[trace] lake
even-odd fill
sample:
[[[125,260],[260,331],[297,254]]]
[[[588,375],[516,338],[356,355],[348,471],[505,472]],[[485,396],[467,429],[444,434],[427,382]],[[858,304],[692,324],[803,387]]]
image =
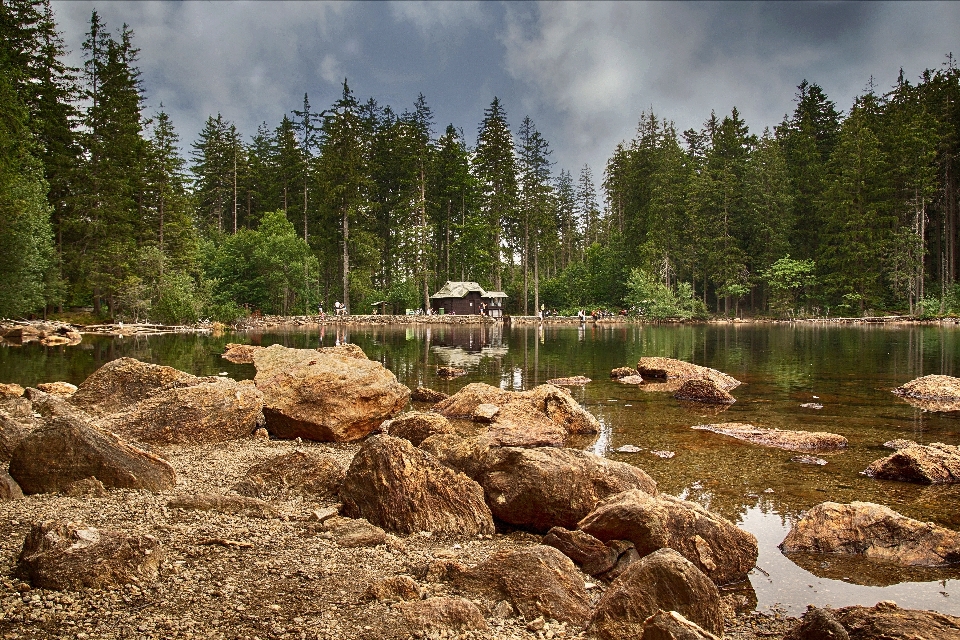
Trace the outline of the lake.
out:
[[[571,390],[575,398],[601,420],[602,430],[591,450],[641,467],[657,481],[661,490],[701,503],[751,531],[761,543],[758,564],[750,579],[760,609],[778,604],[797,615],[809,604],[840,606],[895,600],[899,605],[960,615],[960,572],[907,571],[816,556],[787,559],[776,548],[800,513],[821,501],[882,503],[905,515],[960,529],[960,486],[933,487],[869,479],[859,473],[872,461],[891,453],[881,443],[897,438],[953,444],[960,442],[960,412],[937,413],[921,411],[890,393],[891,389],[923,374],[960,374],[960,328],[934,326],[845,326],[804,324],[739,324],[680,326],[657,326],[630,324],[567,326],[503,326],[311,327],[209,336],[186,334],[118,338],[87,336],[79,346],[46,348],[36,344],[0,348],[0,381],[30,385],[59,379],[77,384],[105,362],[125,355],[203,375],[226,373],[237,380],[254,377],[253,365],[234,365],[219,358],[227,341],[304,348],[355,342],[410,387],[425,386],[451,393],[471,382],[484,382],[513,390],[529,389],[554,377],[585,375],[594,381]],[[745,383],[732,391],[738,402],[724,410],[679,403],[668,394],[609,380],[611,368],[635,365],[641,356],[670,356],[725,371]],[[794,453],[751,445],[689,427],[717,422],[746,422],[758,426],[833,432],[847,437],[850,449],[838,454],[820,454],[829,464],[818,466],[793,462]],[[438,364],[466,368],[468,375],[449,381],[435,377]],[[619,453],[614,450],[627,443],[640,448],[638,453]],[[658,458],[652,451],[674,452],[670,459]],[[822,404],[822,410],[800,407],[806,403]]]

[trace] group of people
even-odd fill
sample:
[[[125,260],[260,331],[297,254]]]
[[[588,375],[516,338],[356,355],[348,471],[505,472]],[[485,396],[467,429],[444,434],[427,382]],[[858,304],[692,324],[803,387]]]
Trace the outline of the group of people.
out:
[[[346,306],[342,303],[340,301],[336,301],[334,305],[335,316],[343,316],[347,315]],[[322,303],[318,305],[318,314],[322,320],[326,318]]]

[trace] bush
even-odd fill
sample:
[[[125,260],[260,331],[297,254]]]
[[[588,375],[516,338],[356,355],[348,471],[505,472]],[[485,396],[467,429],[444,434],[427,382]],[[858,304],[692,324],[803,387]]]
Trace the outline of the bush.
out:
[[[658,320],[667,319],[700,319],[708,317],[705,303],[695,297],[691,283],[679,283],[675,290],[661,282],[643,269],[633,269],[626,284],[627,290],[626,302],[635,314]]]

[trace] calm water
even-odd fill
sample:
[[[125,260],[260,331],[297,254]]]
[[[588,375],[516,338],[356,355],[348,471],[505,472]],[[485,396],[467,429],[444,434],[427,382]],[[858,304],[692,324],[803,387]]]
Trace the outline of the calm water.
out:
[[[960,413],[924,413],[890,393],[891,388],[924,374],[960,374],[960,329],[935,327],[688,326],[591,326],[579,327],[395,327],[321,331],[316,327],[269,333],[229,334],[221,337],[174,335],[116,339],[86,337],[80,346],[47,348],[36,345],[0,348],[0,381],[28,385],[61,379],[78,384],[104,362],[125,355],[203,375],[225,372],[236,379],[253,378],[253,365],[232,365],[218,357],[227,341],[304,348],[353,341],[411,388],[422,385],[452,393],[468,383],[480,381],[513,390],[527,389],[554,377],[586,375],[594,381],[572,393],[604,426],[593,448],[597,453],[640,466],[656,479],[661,489],[702,503],[754,533],[760,541],[760,558],[750,580],[760,609],[779,602],[797,614],[809,603],[839,606],[893,599],[903,606],[932,609],[960,616],[960,573],[911,572],[820,557],[787,559],[776,548],[800,512],[820,502],[864,500],[887,505],[908,516],[960,530],[959,487],[930,487],[869,479],[859,474],[871,461],[889,453],[881,443],[896,438],[956,444],[960,441]],[[679,403],[669,395],[609,381],[611,368],[634,365],[644,354],[674,357],[722,370],[745,382],[733,392],[738,402],[720,413]],[[791,462],[792,453],[745,444],[719,435],[689,429],[692,425],[718,422],[747,422],[758,426],[828,431],[844,435],[850,442],[849,451],[824,457],[829,463],[822,467]],[[436,365],[459,365],[470,373],[451,382],[435,378]],[[614,450],[627,443],[643,448],[639,454],[621,454]],[[657,458],[651,450],[673,451],[672,459]],[[821,411],[799,407],[808,401],[823,404]]]

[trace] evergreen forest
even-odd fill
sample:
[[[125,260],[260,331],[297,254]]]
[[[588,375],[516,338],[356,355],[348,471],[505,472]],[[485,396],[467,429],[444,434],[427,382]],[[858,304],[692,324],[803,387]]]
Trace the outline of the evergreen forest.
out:
[[[96,319],[188,323],[207,318],[230,322],[247,314],[314,314],[340,300],[352,314],[424,308],[425,299],[447,280],[470,280],[508,295],[507,313],[532,316],[542,306],[565,313],[602,308],[660,319],[734,315],[785,317],[903,314],[925,317],[960,313],[960,202],[960,70],[950,54],[916,78],[899,77],[893,87],[878,87],[868,78],[861,94],[844,112],[814,83],[799,78],[792,111],[776,124],[752,130],[737,111],[706,114],[702,128],[677,131],[668,114],[641,113],[634,137],[614,148],[602,172],[555,166],[547,137],[529,117],[510,119],[506,106],[494,96],[475,129],[437,123],[423,94],[401,109],[356,96],[345,79],[333,104],[315,106],[305,92],[302,103],[278,108],[278,120],[245,133],[219,114],[211,114],[194,141],[183,140],[162,105],[148,111],[134,32],[128,25],[109,25],[94,11],[82,47],[83,66],[71,69],[49,0],[1,0],[0,22],[0,317],[52,317],[80,307]]]

